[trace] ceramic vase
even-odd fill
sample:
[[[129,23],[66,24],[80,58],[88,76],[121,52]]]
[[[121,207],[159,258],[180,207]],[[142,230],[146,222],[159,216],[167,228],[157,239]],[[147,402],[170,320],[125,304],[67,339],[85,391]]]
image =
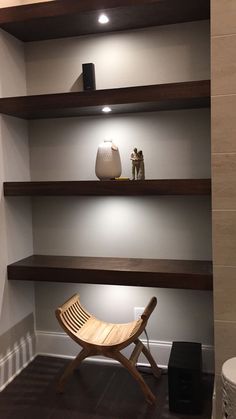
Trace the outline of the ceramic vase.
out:
[[[96,176],[101,180],[108,180],[113,179],[120,176],[122,171],[121,167],[121,163],[119,151],[118,147],[110,140],[106,140],[101,144],[99,146],[97,152],[96,162],[95,169]]]

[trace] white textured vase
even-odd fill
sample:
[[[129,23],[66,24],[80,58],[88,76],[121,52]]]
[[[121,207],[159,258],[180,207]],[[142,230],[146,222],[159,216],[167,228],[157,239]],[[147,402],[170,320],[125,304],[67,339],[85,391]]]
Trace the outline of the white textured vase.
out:
[[[96,176],[101,180],[108,180],[113,179],[120,176],[122,171],[121,167],[121,163],[119,151],[118,147],[110,140],[106,140],[101,144],[99,145],[97,153],[95,169]]]

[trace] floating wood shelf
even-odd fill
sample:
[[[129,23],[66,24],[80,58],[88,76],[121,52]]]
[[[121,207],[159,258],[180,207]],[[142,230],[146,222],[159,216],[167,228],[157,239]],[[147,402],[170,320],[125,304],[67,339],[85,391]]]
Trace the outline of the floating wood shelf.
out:
[[[19,39],[23,41],[35,41],[55,38],[76,36],[88,34],[116,31],[152,26],[178,23],[205,19],[209,19],[210,13],[210,0],[157,0],[58,0],[50,2],[4,8],[0,10],[0,27]],[[105,13],[109,16],[110,22],[106,25],[102,25],[98,23],[98,17],[100,13]]]
[[[138,286],[188,289],[207,290],[212,290],[212,262],[206,261],[172,260],[117,258],[88,257],[51,256],[37,255],[33,255],[8,266],[8,280],[41,281],[78,283],[104,284]]]
[[[131,196],[154,195],[210,195],[211,191],[211,179],[160,179],[162,180],[118,181],[60,181],[28,182],[4,182],[4,195],[7,196],[88,196],[92,195],[96,196],[113,195]]]
[[[99,115],[103,114],[102,109],[105,105],[109,105],[114,113],[139,112],[144,112],[190,108],[210,107],[210,80],[203,80],[201,81],[196,81],[134,87],[89,91],[63,93],[40,95],[17,97],[9,97],[0,99],[0,113],[9,115],[25,119],[31,119],[80,116]]]

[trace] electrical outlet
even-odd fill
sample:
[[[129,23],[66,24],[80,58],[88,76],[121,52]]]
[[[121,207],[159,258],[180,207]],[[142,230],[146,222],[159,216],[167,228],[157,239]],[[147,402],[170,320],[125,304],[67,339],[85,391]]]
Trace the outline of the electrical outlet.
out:
[[[142,314],[143,314],[145,307],[134,307],[134,320],[136,320],[140,319]]]

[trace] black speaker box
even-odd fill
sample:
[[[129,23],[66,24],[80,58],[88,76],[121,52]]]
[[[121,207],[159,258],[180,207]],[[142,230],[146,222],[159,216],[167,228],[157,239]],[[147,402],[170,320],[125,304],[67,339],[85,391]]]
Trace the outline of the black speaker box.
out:
[[[202,351],[200,343],[180,342],[173,342],[168,367],[168,377],[169,399],[169,407],[170,411],[178,413],[195,414],[199,414],[202,412],[203,402],[202,379]]]
[[[84,63],[86,64],[82,64],[83,78],[83,86],[84,90],[96,90],[95,73],[95,65],[92,63]]]

